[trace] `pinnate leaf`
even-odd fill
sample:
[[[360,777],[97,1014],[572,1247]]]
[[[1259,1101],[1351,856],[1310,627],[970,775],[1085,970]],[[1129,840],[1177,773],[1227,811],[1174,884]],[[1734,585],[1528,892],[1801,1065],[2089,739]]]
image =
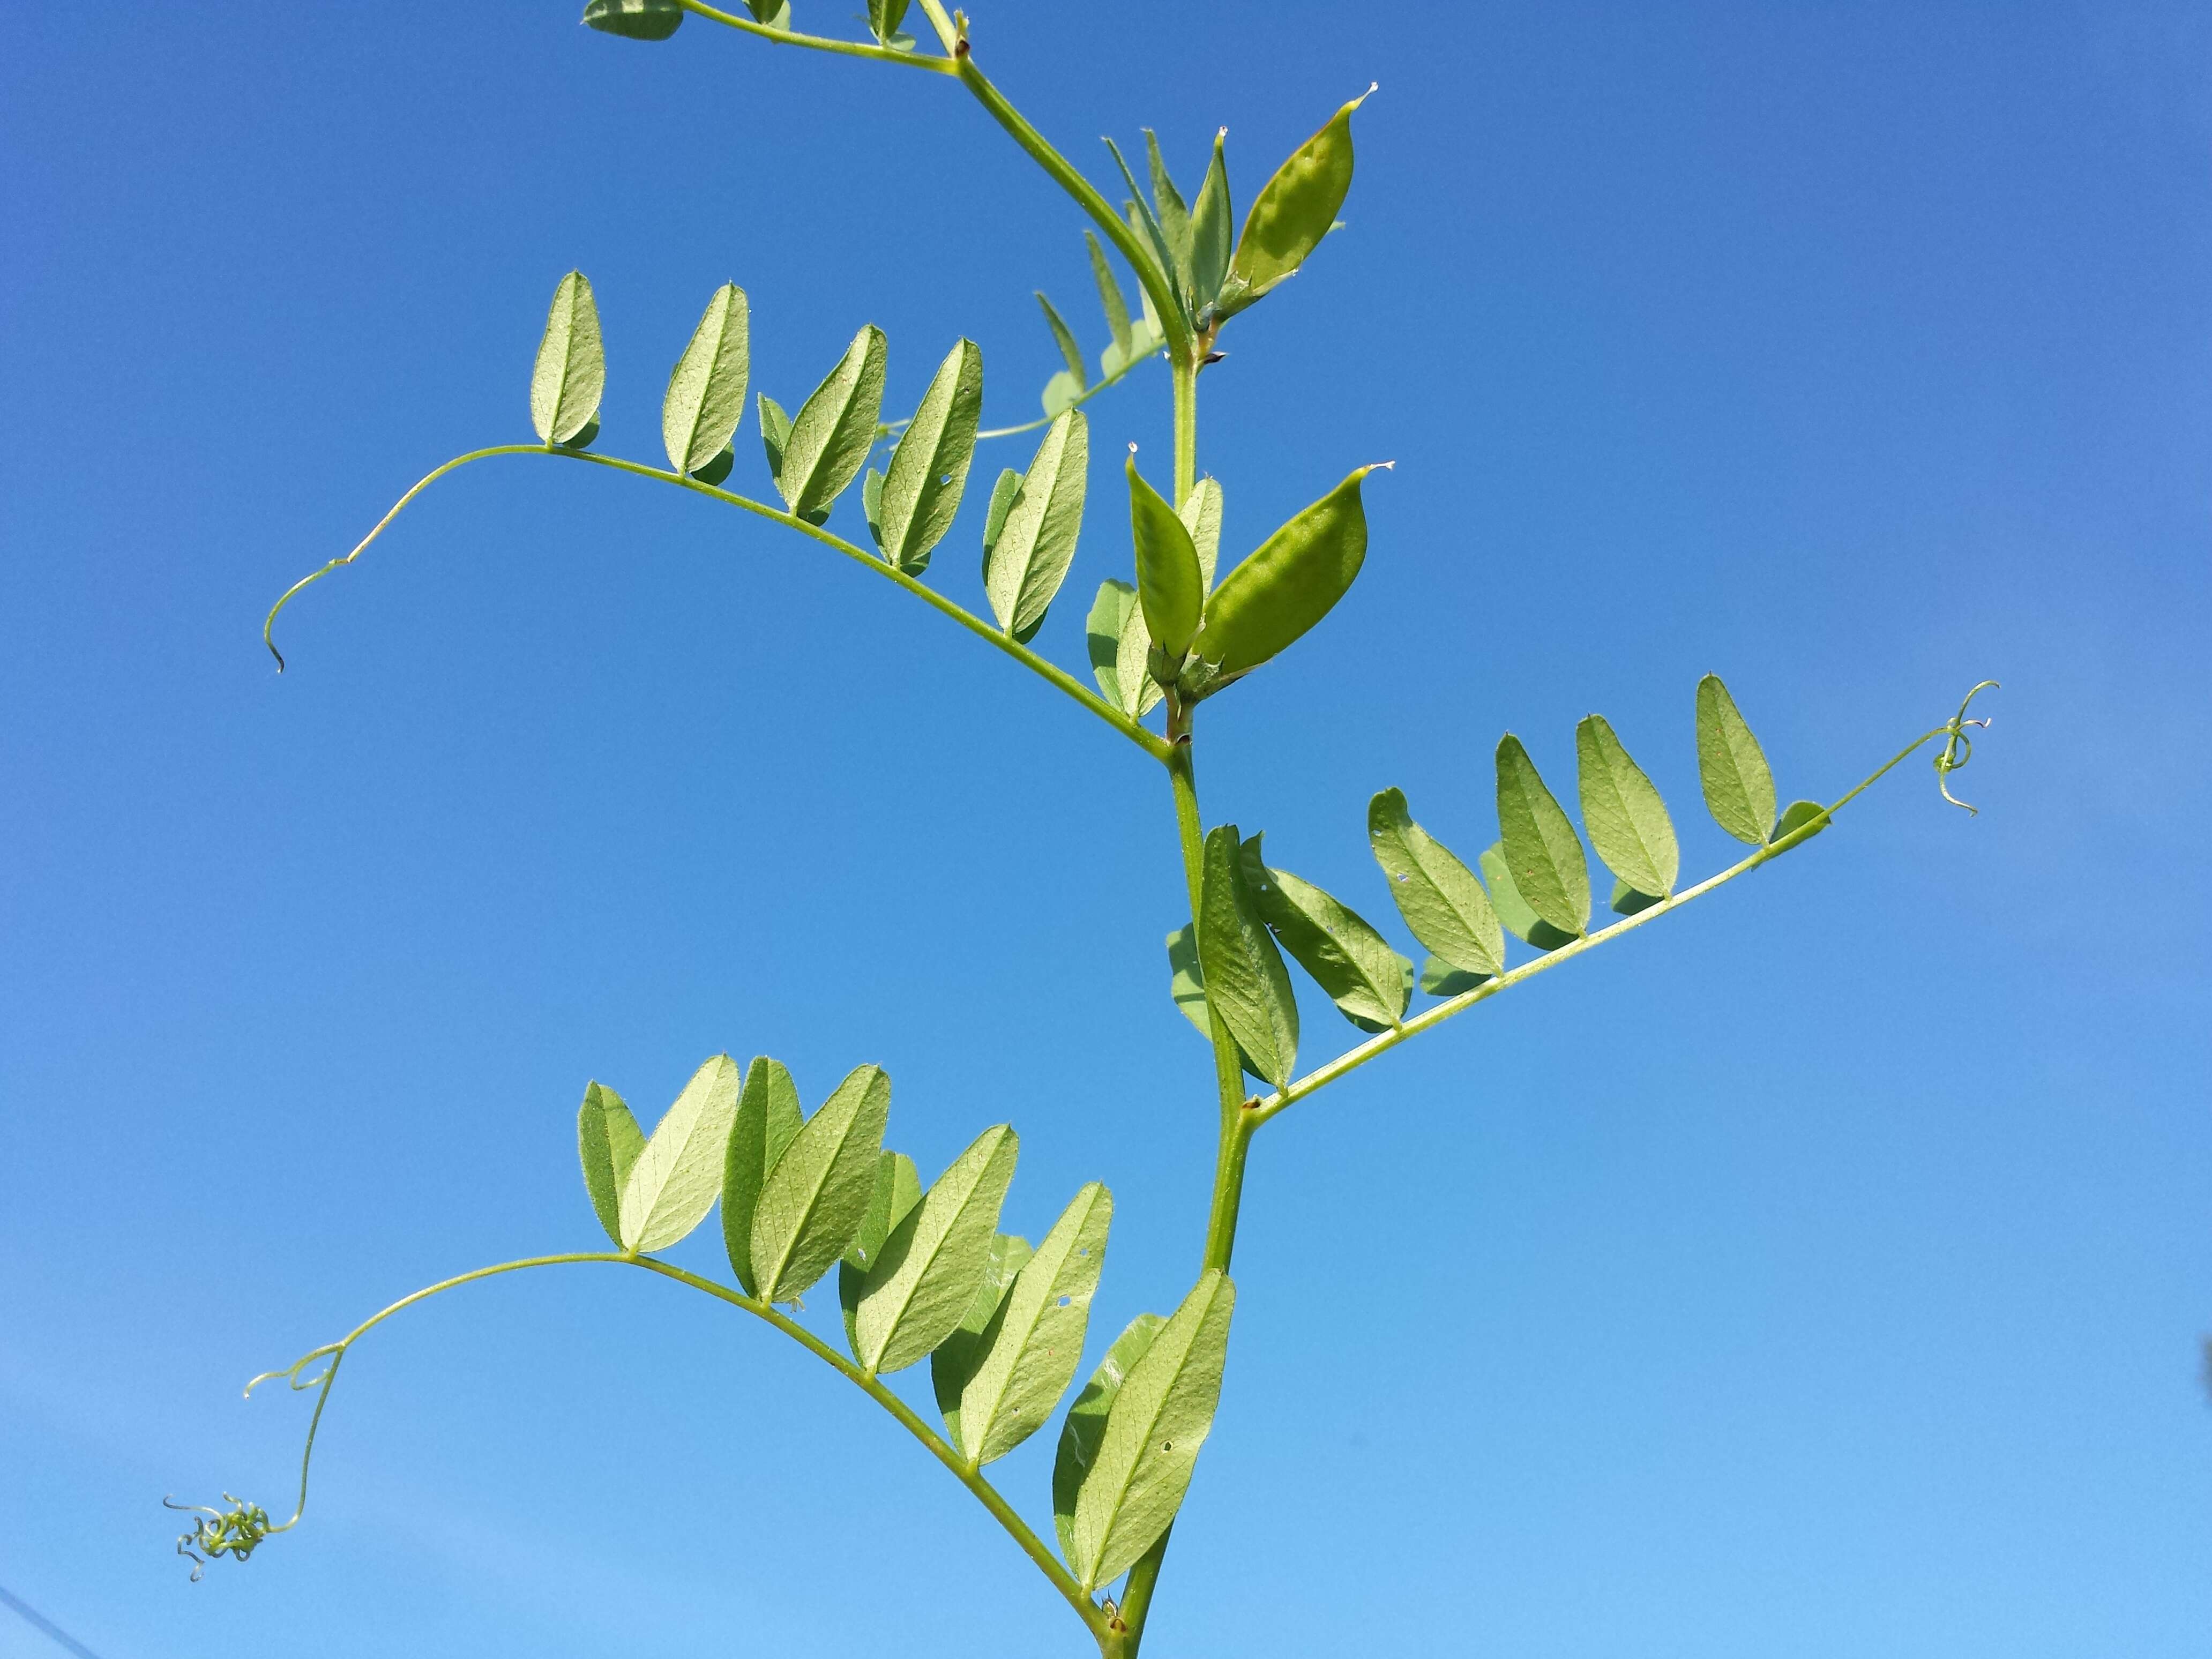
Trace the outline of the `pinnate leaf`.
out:
[[[619,1209],[623,1248],[632,1255],[666,1249],[690,1233],[719,1196],[728,1138],[742,1081],[736,1063],[725,1054],[708,1060],[697,1070],[636,1156],[622,1190]]]

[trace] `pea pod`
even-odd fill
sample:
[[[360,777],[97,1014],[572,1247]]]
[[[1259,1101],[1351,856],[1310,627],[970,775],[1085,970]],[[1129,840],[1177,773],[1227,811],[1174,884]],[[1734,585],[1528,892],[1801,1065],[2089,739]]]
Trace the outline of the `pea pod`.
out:
[[[1206,606],[1203,626],[1191,644],[1192,654],[1206,665],[1205,684],[1187,685],[1186,695],[1205,695],[1274,657],[1318,623],[1347,591],[1364,562],[1368,532],[1360,494],[1362,482],[1376,466],[1358,467],[1334,490],[1291,519],[1224,578]]]

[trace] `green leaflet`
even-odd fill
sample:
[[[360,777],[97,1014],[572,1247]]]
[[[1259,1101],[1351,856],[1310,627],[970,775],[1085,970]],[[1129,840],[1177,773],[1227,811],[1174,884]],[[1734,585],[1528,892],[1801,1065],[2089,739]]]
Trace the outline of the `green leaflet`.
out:
[[[753,1224],[763,1184],[804,1123],[803,1114],[795,1085],[787,1069],[772,1059],[757,1056],[749,1066],[728,1135],[722,1176],[721,1216],[726,1248],[736,1279],[749,1296],[757,1294],[757,1281],[752,1267],[751,1241]]]
[[[1084,355],[1072,331],[1042,291],[1034,292],[1077,391],[1087,389],[1088,380]]]
[[[907,9],[908,0],[868,0],[867,13],[871,30],[879,43],[890,47],[900,39],[899,26]]]
[[[1077,1492],[1069,1565],[1086,1595],[1124,1573],[1168,1528],[1180,1505],[1218,1405],[1235,1294],[1228,1276],[1216,1270],[1205,1273],[1130,1369],[1115,1395],[1094,1456]]]
[[[1814,826],[1796,844],[1822,832],[1831,822],[1826,807],[1816,801],[1801,799],[1791,804],[1783,813],[1776,826],[1771,840],[1777,844],[1808,824]]]
[[[879,417],[888,344],[882,331],[871,324],[860,331],[836,368],[811,393],[791,422],[776,471],[776,484],[793,515],[820,524],[838,495],[858,477],[873,445]]]
[[[719,1196],[726,1149],[741,1080],[735,1062],[726,1054],[706,1061],[695,1073],[636,1156],[621,1192],[618,1209],[622,1246],[627,1253],[641,1254],[667,1248],[688,1235],[704,1218]]]
[[[1002,1456],[1040,1428],[1073,1378],[1083,1350],[1090,1306],[1100,1277],[1111,1223],[1112,1199],[1103,1185],[1093,1182],[1080,1189],[1021,1270],[987,1340],[987,1349],[961,1392],[957,1412],[946,1412],[947,1425],[973,1463],[981,1465]]]
[[[790,419],[779,404],[765,394],[758,394],[757,401],[767,460],[772,481],[780,482],[791,428]]]
[[[1214,584],[1222,526],[1223,496],[1220,483],[1210,476],[1200,477],[1178,510],[1178,516],[1190,534],[1200,568],[1202,586],[1210,592]]]
[[[890,564],[912,574],[926,568],[932,550],[950,528],[959,505],[973,454],[982,396],[982,360],[979,348],[963,337],[937,370],[912,420],[893,449],[880,489],[879,544]]]
[[[1154,131],[1144,130],[1148,151],[1152,200],[1157,222],[1170,256],[1168,268],[1173,285],[1189,310],[1191,241],[1189,216],[1186,204],[1168,173]]]
[[[1115,143],[1109,137],[1103,139],[1133,198],[1124,202],[1124,216],[1133,230],[1149,246],[1161,274],[1179,299],[1181,288],[1175,254],[1152,209],[1143,201],[1144,195]],[[1150,290],[1145,290],[1148,320],[1158,321],[1151,317]]]
[[[1103,365],[1109,374],[1129,360],[1133,346],[1132,328],[1126,300],[1103,248],[1094,234],[1087,229],[1084,232],[1097,292],[1111,338],[1109,350],[1119,354],[1119,358],[1108,358]]]
[[[841,1259],[838,1267],[839,1299],[849,1350],[860,1357],[857,1311],[869,1268],[873,1266],[886,1239],[921,1201],[922,1191],[916,1166],[905,1154],[887,1151],[880,1152],[868,1206],[857,1235]]]
[[[887,1238],[862,1284],[855,1319],[855,1355],[870,1374],[901,1370],[921,1359],[957,1327],[983,1271],[1018,1153],[1018,1137],[1003,1124],[987,1130],[958,1157]]]
[[[1703,793],[1711,814],[1730,836],[1753,847],[1765,844],[1775,821],[1776,793],[1771,774],[1762,750],[1723,681],[1710,673],[1699,681],[1696,695],[1696,737]]]
[[[1112,707],[1133,716],[1139,713],[1135,698],[1127,694],[1120,661],[1121,641],[1133,614],[1140,614],[1134,588],[1128,583],[1109,579],[1101,585],[1086,620],[1086,648],[1101,696]]]
[[[1191,308],[1199,314],[1213,305],[1227,276],[1231,257],[1232,217],[1224,156],[1225,127],[1217,131],[1211,160],[1190,216],[1189,283]]]
[[[734,449],[726,444],[720,452],[690,474],[694,481],[719,487],[728,477],[734,465]]]
[[[1521,741],[1510,733],[1501,738],[1496,753],[1498,809],[1504,849],[1519,895],[1540,919],[1569,935],[1578,935],[1587,929],[1591,902],[1587,863],[1581,843],[1569,819],[1543,782]]]
[[[881,520],[884,476],[876,467],[869,466],[862,477],[861,495],[864,514],[871,537],[880,550],[884,542]]]
[[[1130,1370],[1140,1360],[1167,1322],[1159,1316],[1143,1312],[1133,1318],[1116,1339],[1067,1413],[1057,1446],[1053,1480],[1054,1519],[1063,1556],[1079,1572],[1075,1553],[1075,1524],[1078,1500],[1085,1480],[1095,1462],[1112,1407]]]
[[[852,1072],[795,1135],[762,1185],[749,1243],[760,1299],[772,1303],[794,1301],[817,1281],[856,1237],[872,1197],[890,1093],[890,1079],[880,1067],[865,1065]]]
[[[593,427],[605,387],[605,371],[599,321],[591,284],[580,271],[572,270],[557,285],[534,364],[531,386],[532,423],[542,442],[564,446]]]
[[[1133,718],[1145,714],[1162,699],[1163,690],[1146,668],[1151,640],[1133,586],[1111,579],[1102,584],[1086,623],[1086,643],[1096,678],[1107,702]]]
[[[1487,981],[1492,975],[1456,969],[1437,956],[1430,955],[1424,962],[1419,981],[1420,988],[1425,993],[1441,997],[1455,997]]]
[[[699,471],[729,446],[741,419],[749,369],[749,316],[746,295],[732,283],[717,289],[672,374],[664,401],[662,437],[672,469],[685,475]]]
[[[1150,637],[1165,660],[1170,675],[1184,657],[1200,623],[1206,591],[1192,534],[1176,513],[1136,471],[1133,444],[1125,465],[1130,495],[1132,526],[1139,601]]]
[[[1402,1021],[1413,985],[1413,964],[1394,950],[1368,922],[1318,886],[1266,864],[1260,835],[1243,842],[1241,854],[1244,874],[1260,914],[1280,944],[1354,1024],[1368,1030],[1389,1030]]]
[[[1547,951],[1571,941],[1577,935],[1563,932],[1540,918],[1519,892],[1506,857],[1503,842],[1494,843],[1481,854],[1479,862],[1495,912],[1506,930],[1539,950]]]
[[[1255,198],[1237,241],[1229,281],[1219,307],[1224,316],[1249,305],[1297,271],[1333,225],[1348,192],[1354,167],[1350,117],[1372,90],[1343,106],[1329,121],[1283,163]]]
[[[989,605],[1002,629],[1024,642],[1035,635],[1066,574],[1079,535],[1087,486],[1088,422],[1080,410],[1059,415],[1047,431],[1030,465],[1001,511],[999,500],[1011,474],[1002,475],[990,507],[999,520],[995,535],[987,519],[983,578]]]
[[[957,1328],[930,1353],[933,1393],[954,1449],[975,1461],[963,1436],[963,1395],[988,1355],[1001,1330],[1000,1315],[1017,1276],[1031,1257],[1031,1248],[1024,1237],[1000,1233],[994,1237],[981,1278]]]
[[[766,27],[790,31],[791,24],[788,0],[745,0],[747,9],[757,21]]]
[[[1003,531],[1005,521],[1021,488],[1023,475],[1018,469],[1005,468],[996,480],[988,504],[983,538],[986,572],[988,575],[990,556]]]
[[[646,1144],[644,1135],[621,1097],[594,1081],[588,1085],[579,1112],[578,1130],[580,1157],[587,1192],[598,1218],[611,1241],[621,1247],[620,1196],[637,1156]]]
[[[1360,492],[1362,482],[1376,466],[1358,467],[1327,495],[1296,514],[1225,577],[1205,607],[1205,624],[1192,645],[1193,654],[1215,671],[1209,691],[1266,662],[1309,631],[1346,593],[1364,563],[1368,534]]]
[[[1197,942],[1206,994],[1257,1073],[1279,1089],[1287,1085],[1293,1072],[1298,1036],[1297,1012],[1288,974],[1245,878],[1237,826],[1218,825],[1206,836]]]
[[[1368,817],[1370,848],[1389,884],[1391,896],[1416,939],[1451,969],[1478,976],[1494,976],[1504,971],[1504,935],[1500,922],[1478,878],[1464,864],[1411,818],[1403,793],[1394,788],[1378,793],[1371,799]],[[1425,975],[1424,989],[1434,989]]]
[[[1592,846],[1609,869],[1637,891],[1656,897],[1670,893],[1679,872],[1679,848],[1669,816],[1656,788],[1626,750],[1604,718],[1591,714],[1577,725],[1577,734],[1579,793],[1583,822]]]
[[[1632,915],[1664,901],[1662,896],[1642,892],[1623,881],[1617,879],[1610,899],[1610,908],[1615,914]]]
[[[621,37],[649,41],[662,40],[671,37],[682,22],[685,12],[678,0],[588,0],[581,21],[589,27]]]
[[[1209,1045],[1212,1039],[1211,1018],[1206,998],[1203,970],[1199,958],[1195,924],[1188,923],[1166,936],[1165,942],[1170,969],[1170,997]],[[1255,1063],[1239,1045],[1238,1056],[1242,1070],[1258,1079],[1262,1076]]]

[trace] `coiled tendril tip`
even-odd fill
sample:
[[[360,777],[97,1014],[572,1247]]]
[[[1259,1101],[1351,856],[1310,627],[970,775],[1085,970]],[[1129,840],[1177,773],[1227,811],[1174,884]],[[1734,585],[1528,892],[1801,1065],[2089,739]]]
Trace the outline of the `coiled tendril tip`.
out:
[[[2000,684],[1991,679],[1978,683],[1966,695],[1946,731],[1946,741],[1932,762],[1939,779],[1939,791],[1948,802],[1977,816],[1978,809],[1953,795],[1948,787],[1948,775],[1969,763],[1973,744],[1966,733],[1968,727],[1986,729],[1991,722],[1988,717],[1969,720],[1966,714],[1975,696],[1985,689],[1996,689]]]

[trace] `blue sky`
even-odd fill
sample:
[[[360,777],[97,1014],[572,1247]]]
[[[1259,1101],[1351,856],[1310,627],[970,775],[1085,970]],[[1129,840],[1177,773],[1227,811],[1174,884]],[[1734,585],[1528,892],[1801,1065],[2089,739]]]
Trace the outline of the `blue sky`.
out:
[[[984,349],[989,420],[1026,419],[1054,360],[1029,293],[1043,286],[1099,347],[1076,213],[946,82],[769,50],[697,23],[656,49],[589,35],[562,5],[27,9],[0,70],[0,940],[2,1582],[107,1659],[240,1651],[1009,1655],[1086,1650],[1062,1607],[957,1488],[860,1398],[740,1316],[603,1269],[517,1277],[429,1304],[361,1346],[333,1402],[306,1525],[191,1586],[160,1496],[284,1498],[304,1404],[237,1387],[447,1273],[598,1238],[574,1165],[573,1110],[593,1076],[656,1113],[712,1052],[784,1058],[811,1103],[864,1060],[893,1074],[892,1139],[933,1174],[988,1122],[1024,1136],[1008,1224],[1035,1237],[1081,1181],[1107,1180],[1119,1207],[1091,1343],[1181,1295],[1200,1246],[1212,1133],[1205,1052],[1168,1000],[1159,939],[1183,919],[1165,783],[1149,761],[907,598],[764,524],[596,469],[495,462],[441,484],[366,558],[295,605],[280,680],[255,638],[266,605],[449,453],[527,435],[526,379],[548,295],[572,265],[598,284],[611,368],[602,449],[655,460],[664,374],[717,283],[750,294],[756,386],[793,405],[864,321],[885,328],[899,409],[963,332]],[[1372,79],[1346,231],[1230,334],[1202,392],[1201,464],[1224,481],[1233,553],[1362,461],[1381,459],[1366,574],[1322,629],[1204,711],[1206,809],[1382,921],[1364,803],[1388,785],[1465,854],[1492,837],[1489,750],[1510,728],[1565,791],[1578,716],[1605,711],[1673,802],[1692,876],[1733,856],[1698,807],[1689,712],[1698,675],[1725,674],[1793,796],[1838,794],[1985,676],[2005,683],[1956,813],[1913,762],[1802,854],[1431,1035],[1281,1119],[1254,1155],[1224,1410],[1179,1528],[1147,1655],[2183,1656],[2212,1620],[2212,1421],[2195,1346],[2212,1325],[2203,659],[2212,467],[2212,18],[2189,5],[1618,5],[1034,8],[981,3],[978,60],[1091,173],[1149,124],[1188,179],[1222,124],[1240,205],[1285,150]],[[1038,647],[1078,668],[1088,593],[1130,562],[1109,465],[1127,441],[1166,456],[1165,376],[1149,368],[1093,405],[1095,510]],[[939,551],[931,580],[975,605],[977,503]],[[1048,1435],[999,1466],[1028,1514],[1048,1518]],[[1358,1036],[1310,1000],[1307,1055]],[[0,1659],[52,1650],[0,1613]],[[749,415],[735,487],[766,489]],[[711,1225],[674,1254],[723,1271]]]

